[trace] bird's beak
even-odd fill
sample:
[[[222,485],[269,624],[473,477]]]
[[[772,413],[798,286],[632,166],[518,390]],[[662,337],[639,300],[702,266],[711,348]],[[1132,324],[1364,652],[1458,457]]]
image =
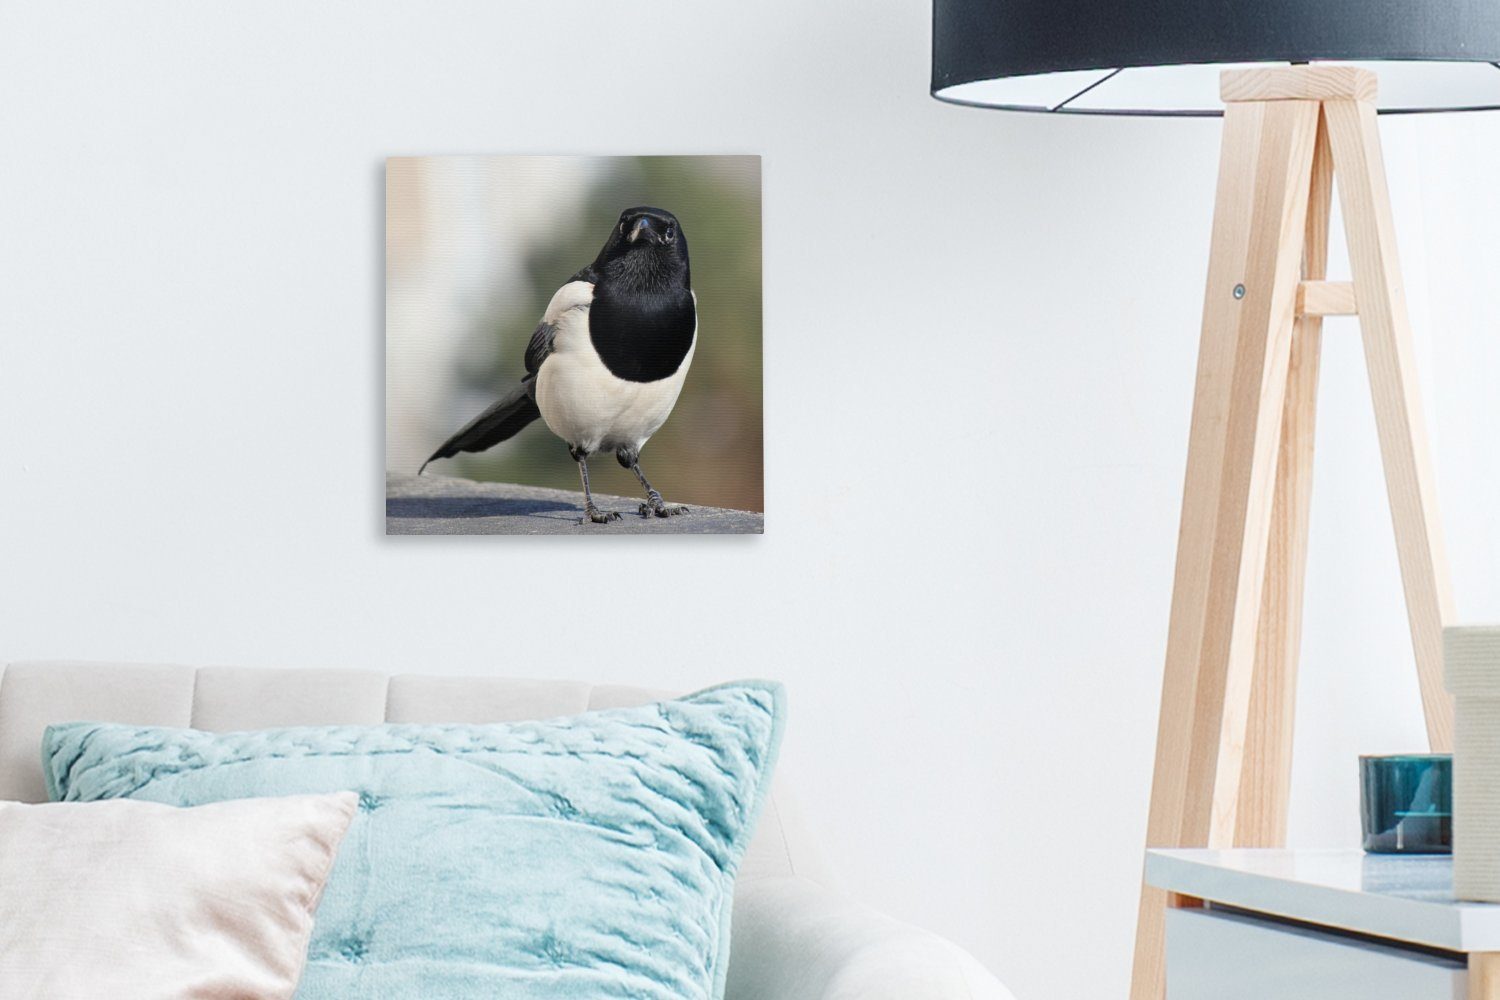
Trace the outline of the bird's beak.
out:
[[[648,217],[642,216],[636,220],[635,224],[627,235],[627,241],[633,244],[644,236],[651,242],[660,243],[661,239]]]

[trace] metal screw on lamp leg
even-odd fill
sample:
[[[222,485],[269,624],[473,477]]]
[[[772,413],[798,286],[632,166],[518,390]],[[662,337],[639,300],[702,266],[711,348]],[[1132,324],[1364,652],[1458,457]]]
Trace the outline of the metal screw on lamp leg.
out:
[[[1233,297],[1237,300],[1245,298],[1246,290],[1244,284],[1237,284],[1233,290]]]

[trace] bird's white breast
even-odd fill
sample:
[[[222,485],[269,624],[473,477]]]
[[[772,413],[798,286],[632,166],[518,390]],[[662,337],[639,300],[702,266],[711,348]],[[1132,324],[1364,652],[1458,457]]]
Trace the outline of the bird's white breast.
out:
[[[666,421],[679,395],[696,348],[696,338],[673,375],[653,382],[635,382],[619,378],[610,372],[593,347],[589,329],[589,306],[592,300],[592,284],[579,281],[562,286],[549,305],[544,320],[556,327],[552,352],[543,362],[537,377],[537,403],[545,423],[559,438],[590,453],[625,448],[639,449]]]

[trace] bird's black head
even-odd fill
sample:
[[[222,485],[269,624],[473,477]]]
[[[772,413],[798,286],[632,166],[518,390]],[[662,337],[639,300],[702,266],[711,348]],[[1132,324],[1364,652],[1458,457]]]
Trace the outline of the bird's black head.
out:
[[[595,262],[594,270],[612,282],[642,290],[663,290],[674,287],[687,288],[690,284],[687,242],[675,215],[661,209],[643,206],[625,209]]]

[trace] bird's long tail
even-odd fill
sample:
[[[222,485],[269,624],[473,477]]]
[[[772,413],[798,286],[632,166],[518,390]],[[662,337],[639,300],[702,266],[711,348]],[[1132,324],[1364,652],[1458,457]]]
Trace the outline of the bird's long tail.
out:
[[[508,393],[453,435],[432,454],[419,471],[419,476],[431,461],[441,458],[449,458],[461,452],[479,452],[511,437],[541,415],[534,397],[534,380],[528,377]]]

